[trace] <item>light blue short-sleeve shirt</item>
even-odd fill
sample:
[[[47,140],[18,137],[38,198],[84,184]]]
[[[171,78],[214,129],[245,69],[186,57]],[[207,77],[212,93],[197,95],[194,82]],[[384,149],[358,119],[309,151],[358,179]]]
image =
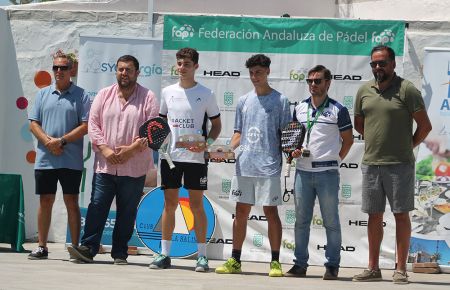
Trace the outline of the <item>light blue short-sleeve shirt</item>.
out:
[[[240,98],[236,111],[235,123],[234,130],[241,133],[240,145],[238,149],[236,164],[236,176],[259,177],[279,177],[281,174],[282,158],[281,145],[280,146],[281,131],[291,119],[290,107],[288,98],[274,89],[269,95],[263,96],[257,96],[254,90]]]
[[[83,89],[73,84],[72,83],[68,90],[60,93],[56,89],[54,84],[40,90],[37,94],[35,98],[34,106],[29,115],[29,120],[39,122],[44,131],[47,135],[58,138],[78,127],[83,122],[87,122],[90,106],[90,99]],[[83,170],[83,138],[67,144],[64,148],[63,154],[59,156],[53,154],[40,142],[37,143],[36,154],[35,169],[55,169],[64,168],[78,170]]]

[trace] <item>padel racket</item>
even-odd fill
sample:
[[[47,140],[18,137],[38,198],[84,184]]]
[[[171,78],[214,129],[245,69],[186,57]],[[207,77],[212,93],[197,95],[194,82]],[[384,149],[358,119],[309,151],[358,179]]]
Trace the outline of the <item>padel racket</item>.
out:
[[[292,154],[293,151],[301,148],[303,143],[306,131],[305,127],[299,122],[294,121],[287,124],[285,128],[282,130],[281,137],[281,144],[282,150],[286,156],[286,161],[287,165],[285,174],[286,178],[290,176],[291,163],[293,159]]]
[[[151,149],[156,150],[160,153],[163,158],[168,162],[170,168],[173,169],[175,166],[172,161],[168,152],[170,146],[171,134],[170,128],[165,119],[161,117],[157,117],[146,121],[140,126],[139,131],[139,137],[147,139],[148,145]]]

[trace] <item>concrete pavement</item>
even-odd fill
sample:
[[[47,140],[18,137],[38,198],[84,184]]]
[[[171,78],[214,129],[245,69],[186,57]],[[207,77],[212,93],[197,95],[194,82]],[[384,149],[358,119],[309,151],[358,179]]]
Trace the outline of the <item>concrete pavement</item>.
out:
[[[325,281],[321,279],[325,268],[312,266],[308,268],[307,278],[268,278],[268,263],[242,262],[243,275],[219,275],[214,273],[213,269],[224,262],[216,260],[210,261],[211,273],[197,273],[192,270],[196,261],[189,259],[172,259],[172,269],[160,270],[150,270],[147,265],[153,260],[150,255],[129,256],[127,266],[114,265],[109,253],[97,255],[94,264],[75,264],[68,261],[69,256],[64,244],[51,242],[48,246],[50,251],[48,260],[27,260],[28,253],[20,253],[10,252],[8,244],[0,244],[0,290],[13,289],[177,289],[187,290],[192,289],[206,289],[210,290],[223,289],[247,290],[260,289],[282,289],[341,290],[362,289],[367,290],[406,289],[411,290],[428,289],[439,290],[450,289],[450,274],[427,274],[409,273],[411,283],[407,285],[396,285],[391,282],[392,270],[382,270],[384,281],[376,282],[351,282],[352,276],[361,272],[360,268],[341,268],[338,281]],[[28,252],[35,248],[38,244],[28,243],[23,245]],[[289,270],[291,265],[283,264],[283,271]]]

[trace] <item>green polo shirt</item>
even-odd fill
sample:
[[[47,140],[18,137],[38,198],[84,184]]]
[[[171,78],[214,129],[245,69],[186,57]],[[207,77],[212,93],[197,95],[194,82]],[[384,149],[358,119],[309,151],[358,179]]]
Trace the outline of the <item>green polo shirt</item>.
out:
[[[365,150],[362,163],[368,165],[383,165],[403,163],[407,162],[412,163],[415,159],[413,153],[413,121],[412,114],[418,111],[426,109],[420,91],[409,81],[397,76],[395,76],[388,88],[383,91],[379,90],[374,79],[360,87],[357,94],[354,109],[354,114],[364,117],[364,128]]]

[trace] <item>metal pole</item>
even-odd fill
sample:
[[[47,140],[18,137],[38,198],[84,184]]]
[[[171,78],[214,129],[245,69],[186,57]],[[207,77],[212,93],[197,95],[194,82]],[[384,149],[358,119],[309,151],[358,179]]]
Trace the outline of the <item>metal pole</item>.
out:
[[[154,35],[153,16],[154,4],[154,0],[148,0],[148,33],[153,39]]]

